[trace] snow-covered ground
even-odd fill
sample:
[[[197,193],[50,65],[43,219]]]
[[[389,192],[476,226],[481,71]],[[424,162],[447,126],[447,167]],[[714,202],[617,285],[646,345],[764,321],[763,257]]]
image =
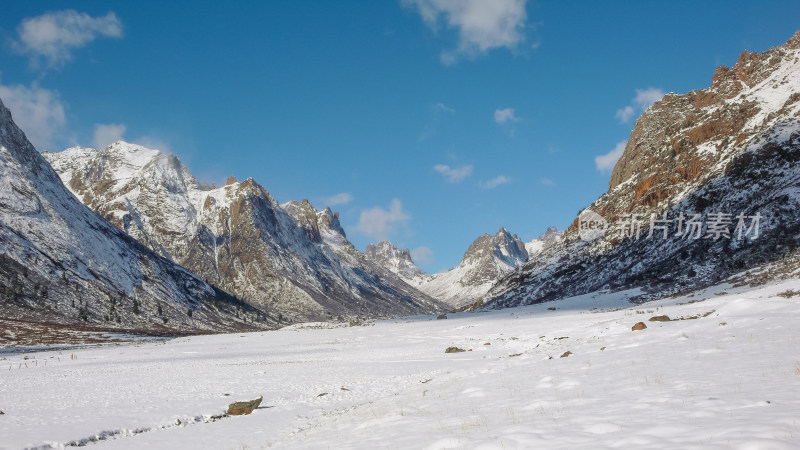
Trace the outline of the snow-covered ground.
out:
[[[686,448],[796,448],[800,443],[800,296],[785,298],[776,294],[800,290],[799,279],[747,290],[721,286],[696,295],[619,309],[625,295],[586,296],[535,306],[491,312],[451,314],[447,320],[422,317],[358,326],[312,325],[270,332],[180,338],[175,340],[0,356],[0,449],[84,444],[108,448],[203,448],[228,449],[295,448]],[[249,416],[221,417],[231,401],[255,399],[263,394],[263,404]],[[660,315],[682,320],[650,323],[649,318]],[[444,354],[451,345],[472,351]],[[630,330],[639,320],[647,324],[645,331]]]

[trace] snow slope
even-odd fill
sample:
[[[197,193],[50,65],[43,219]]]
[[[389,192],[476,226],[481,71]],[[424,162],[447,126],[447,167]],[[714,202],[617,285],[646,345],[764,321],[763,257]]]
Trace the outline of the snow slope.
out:
[[[800,297],[783,298],[800,289],[800,279],[751,288],[723,285],[687,296],[622,309],[636,292],[592,294],[550,303],[495,311],[452,314],[444,321],[425,316],[352,327],[321,324],[265,332],[181,338],[172,341],[1,356],[0,411],[0,449],[51,448],[84,444],[101,448],[316,448],[578,448],[668,448],[697,449],[796,448],[800,443],[800,362],[796,350],[800,340],[796,319],[800,314]],[[262,406],[249,416],[224,417],[228,403],[262,396]],[[648,318],[659,315],[681,320],[650,322]],[[457,346],[470,351],[444,354],[448,346]],[[639,320],[647,324],[645,331],[630,330]]]

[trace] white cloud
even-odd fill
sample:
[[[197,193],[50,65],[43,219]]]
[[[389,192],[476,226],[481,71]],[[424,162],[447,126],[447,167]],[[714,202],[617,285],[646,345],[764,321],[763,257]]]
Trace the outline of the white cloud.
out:
[[[615,117],[619,119],[621,123],[627,123],[634,114],[634,110],[632,106],[629,105],[616,111]]]
[[[370,209],[361,212],[357,229],[360,232],[377,240],[387,240],[390,236],[396,232],[398,226],[406,226],[410,216],[403,210],[401,201],[398,199],[392,199],[388,210],[376,206]]]
[[[597,170],[603,172],[612,170],[617,161],[623,153],[628,140],[617,143],[615,148],[606,154],[597,156],[595,158],[595,162]]]
[[[499,109],[499,108],[494,111],[494,119],[496,123],[516,122],[520,120],[515,116],[515,112],[514,108],[509,108]]]
[[[132,143],[151,149],[158,150],[164,153],[172,153],[171,147],[168,143],[161,139],[156,137],[146,135],[133,140]]]
[[[350,193],[342,192],[344,193],[339,193],[323,199],[323,203],[331,207],[339,205],[343,205],[352,202],[354,198]]]
[[[126,126],[123,124],[95,124],[92,144],[95,149],[102,150],[107,146],[119,140],[123,140],[123,136],[126,130]]]
[[[12,43],[14,49],[21,53],[29,56],[32,66],[37,67],[43,64],[47,68],[58,68],[71,59],[73,50],[84,46],[101,36],[118,38],[122,36],[122,24],[112,11],[102,17],[92,17],[85,13],[80,13],[72,9],[63,11],[49,12],[39,16],[24,19],[17,28],[18,39]]]
[[[479,186],[484,189],[492,189],[500,185],[508,183],[512,180],[504,175],[500,175],[485,182],[479,182]]]
[[[420,246],[410,251],[411,257],[412,259],[417,265],[424,266],[431,264],[434,260],[434,255],[433,251],[429,248],[425,246]]]
[[[615,117],[619,119],[621,123],[627,123],[634,115],[638,111],[640,115],[643,112],[650,106],[657,101],[663,98],[665,94],[662,90],[650,87],[646,89],[636,89],[636,96],[632,99],[630,104],[616,111]]]
[[[513,50],[526,39],[523,31],[527,17],[525,7],[527,0],[402,0],[403,4],[411,8],[416,9],[428,27],[437,32],[442,23],[446,28],[456,30],[459,38],[457,48],[443,52],[440,56],[441,62],[448,65],[453,64],[463,57],[474,58],[493,49],[505,47]]]
[[[643,110],[660,100],[666,95],[662,90],[650,87],[646,89],[636,89],[636,95],[633,101],[636,104]]]
[[[456,168],[452,168],[448,165],[441,164],[437,164],[433,168],[438,172],[446,176],[449,183],[455,183],[461,181],[473,173],[473,165],[466,165]]]
[[[55,140],[60,133],[66,122],[65,108],[61,101],[57,92],[39,87],[35,82],[30,88],[22,85],[16,85],[8,86],[0,84],[0,97],[5,105],[11,112],[15,122],[23,131],[34,146],[40,150],[54,150]]]
[[[554,186],[556,185],[555,181],[550,178],[540,178],[539,183],[545,186]]]

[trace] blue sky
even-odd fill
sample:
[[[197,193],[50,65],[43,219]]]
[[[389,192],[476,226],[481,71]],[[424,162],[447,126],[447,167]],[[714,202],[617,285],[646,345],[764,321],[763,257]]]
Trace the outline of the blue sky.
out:
[[[565,229],[582,209],[606,190],[616,150],[622,147],[642,109],[665,92],[683,92],[708,86],[717,65],[734,65],[741,50],[762,51],[786,41],[800,26],[800,1],[714,2],[392,0],[388,1],[160,2],[8,2],[0,19],[0,96],[40,150],[106,144],[117,137],[177,153],[201,181],[221,183],[229,175],[254,178],[282,202],[307,198],[319,209],[328,203],[339,212],[349,237],[359,249],[385,238],[411,250],[423,269],[434,272],[456,265],[474,238],[504,227],[530,241],[551,225]]]

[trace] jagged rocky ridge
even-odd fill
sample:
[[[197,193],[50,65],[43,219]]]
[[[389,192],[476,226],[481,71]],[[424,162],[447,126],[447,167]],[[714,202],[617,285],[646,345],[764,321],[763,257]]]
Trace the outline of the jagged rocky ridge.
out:
[[[523,264],[531,257],[558,242],[562,234],[553,227],[549,227],[546,233],[528,243],[523,243],[517,236],[502,228],[494,235],[485,234],[476,239],[470,246],[457,266],[446,272],[435,274],[427,274],[414,264],[408,250],[399,250],[392,244],[386,241],[367,247],[366,255],[370,259],[392,271],[417,289],[458,309],[471,305],[483,297],[499,279]]]
[[[204,190],[176,156],[124,142],[117,142],[102,150],[74,148],[57,153],[44,154],[69,188],[79,199],[119,228],[154,250],[180,264],[211,283],[240,297],[252,305],[276,313],[282,322],[337,319],[352,316],[382,317],[434,312],[444,309],[443,305],[411,287],[390,271],[370,262],[349,243],[336,213],[327,208],[318,212],[308,201],[280,204],[260,185],[251,178],[240,182],[231,176],[226,186]]]
[[[188,271],[161,257],[125,234],[80,203],[64,186],[56,173],[14,123],[10,112],[0,101],[0,244],[0,314],[6,327],[11,320],[80,325],[90,329],[122,328],[127,330],[165,333],[259,329],[276,325],[274,318],[209,285]]]
[[[673,92],[654,104],[637,120],[625,150],[613,171],[608,191],[581,214],[593,211],[608,221],[608,234],[591,242],[580,239],[578,218],[567,231],[564,239],[499,282],[489,293],[489,307],[504,307],[541,302],[604,290],[639,289],[638,301],[702,288],[752,268],[751,272],[728,280],[733,283],[755,282],[796,273],[798,266],[797,248],[800,237],[800,166],[800,31],[786,43],[762,53],[743,52],[733,68],[718,67],[709,88],[678,95]],[[687,219],[698,213],[703,226],[700,239],[681,238],[688,227],[678,222],[681,212]],[[708,226],[719,218],[716,213],[730,214],[728,228],[735,236],[715,239]],[[761,216],[758,238],[744,232],[741,241],[735,232],[741,214],[744,226],[751,227],[757,214]],[[668,221],[654,224],[668,226],[668,237],[663,239],[663,229],[656,228],[654,237],[648,238],[651,213],[662,219],[664,212]],[[639,240],[619,232],[625,226],[640,221],[642,234]]]

